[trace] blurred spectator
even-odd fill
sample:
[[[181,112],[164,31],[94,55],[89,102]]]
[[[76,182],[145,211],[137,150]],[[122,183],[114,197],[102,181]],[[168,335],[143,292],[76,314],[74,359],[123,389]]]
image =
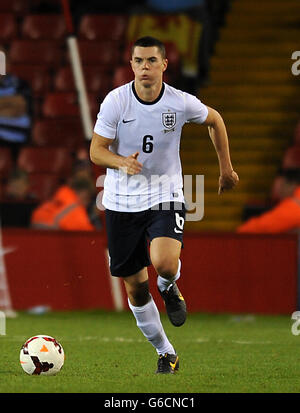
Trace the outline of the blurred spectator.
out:
[[[45,202],[35,209],[32,215],[31,223],[33,228],[48,229],[77,230],[82,230],[91,231],[95,229],[90,220],[88,214],[87,209],[93,198],[94,189],[90,180],[82,177],[80,178],[74,177],[69,185],[64,185],[59,188],[51,199]]]
[[[97,229],[102,229],[103,225],[100,216],[99,211],[97,207],[96,202],[97,193],[93,175],[92,166],[90,160],[76,160],[73,170],[73,178],[80,179],[85,179],[89,181],[93,189],[93,193],[91,197],[91,200],[86,209],[90,220],[93,226]]]
[[[99,211],[96,204],[96,200],[97,194],[94,175],[91,160],[90,162],[88,151],[84,148],[82,148],[77,151],[75,160],[73,168],[72,177],[71,179],[77,178],[79,179],[83,178],[89,180],[92,188],[94,188],[90,203],[87,207],[87,212],[90,220],[93,226],[97,229],[102,229],[103,226]]]
[[[30,218],[33,210],[38,205],[38,201],[34,194],[30,193],[29,182],[29,176],[23,169],[15,169],[8,178],[6,185],[5,184],[1,198],[0,208],[1,224],[4,227],[30,227]]]
[[[93,173],[92,164],[90,160],[88,151],[89,150],[84,147],[78,149],[75,154],[75,158],[73,166],[72,176],[90,178],[88,179],[93,179]]]
[[[253,217],[238,227],[237,232],[242,233],[278,233],[291,231],[300,229],[300,169],[286,169],[281,174],[283,178],[282,180],[279,197],[281,200],[275,207],[259,216],[260,217]]]
[[[4,195],[4,201],[11,201],[18,202],[31,201],[37,198],[29,191],[30,185],[29,178],[27,172],[21,169],[15,169],[9,177]]]
[[[92,165],[90,161],[88,160],[80,159],[76,159],[73,166],[73,171],[72,176],[80,177],[84,177],[90,179],[94,178],[93,177]]]
[[[100,230],[104,227],[103,226],[96,203],[96,198],[93,198],[93,201],[88,205],[87,210],[87,211],[90,221],[95,228],[95,229]]]
[[[20,145],[27,142],[30,134],[32,111],[32,96],[31,89],[27,83],[27,82],[21,79],[10,72],[10,64],[8,59],[8,55],[3,47],[0,46],[0,50],[6,52],[6,75],[0,76],[0,145],[10,146],[12,148],[13,154],[16,158]]]

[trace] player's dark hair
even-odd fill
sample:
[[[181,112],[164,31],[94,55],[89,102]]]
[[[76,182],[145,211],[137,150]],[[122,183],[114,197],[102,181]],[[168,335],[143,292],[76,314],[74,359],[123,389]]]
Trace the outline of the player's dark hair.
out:
[[[159,40],[153,37],[149,36],[145,36],[136,40],[132,47],[132,51],[131,49],[132,55],[133,55],[135,47],[137,46],[142,47],[157,47],[161,54],[163,59],[167,58],[166,57],[166,52],[164,44]]]

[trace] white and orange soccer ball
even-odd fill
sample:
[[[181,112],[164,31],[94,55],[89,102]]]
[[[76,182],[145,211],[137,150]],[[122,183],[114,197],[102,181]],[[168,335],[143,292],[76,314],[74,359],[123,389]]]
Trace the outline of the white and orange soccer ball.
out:
[[[37,335],[28,339],[21,348],[20,355],[20,364],[25,372],[30,375],[49,375],[47,376],[56,375],[60,371],[63,366],[65,358],[63,347],[61,345],[55,338],[45,335]]]

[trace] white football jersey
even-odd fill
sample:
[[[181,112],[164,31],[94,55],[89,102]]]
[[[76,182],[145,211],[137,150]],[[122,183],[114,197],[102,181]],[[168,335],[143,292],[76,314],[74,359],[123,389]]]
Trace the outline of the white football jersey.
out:
[[[143,102],[137,95],[133,81],[111,91],[105,98],[101,104],[94,130],[99,135],[112,140],[109,149],[116,154],[126,157],[139,151],[138,161],[144,165],[139,175],[128,175],[126,171],[108,168],[104,184],[104,190],[102,202],[105,208],[112,210],[126,212],[136,212],[146,210],[160,203],[169,201],[184,202],[182,171],[179,151],[182,128],[186,122],[204,123],[208,114],[208,109],[199,99],[192,95],[174,88],[164,83],[160,94],[154,102]]]

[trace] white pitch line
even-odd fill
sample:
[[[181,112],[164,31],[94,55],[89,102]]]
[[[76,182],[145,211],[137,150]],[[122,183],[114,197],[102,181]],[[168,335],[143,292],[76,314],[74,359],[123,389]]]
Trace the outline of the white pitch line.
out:
[[[255,342],[251,341],[236,340],[232,340],[231,342],[237,344],[247,345],[258,344],[272,344],[272,342],[270,341]]]
[[[144,338],[136,339],[132,338],[120,337],[108,337],[90,336],[68,337],[62,337],[57,337],[60,342],[67,341],[65,342],[88,341],[108,342],[131,343],[143,343],[147,340]],[[255,341],[235,340],[219,340],[204,338],[199,337],[194,339],[187,339],[179,340],[186,342],[200,344],[209,342],[213,342],[225,344],[234,343],[232,344],[249,345],[265,345],[274,344],[274,342],[268,341],[261,341],[253,342]],[[7,341],[18,342],[22,343],[28,338],[23,336],[11,336],[13,337],[6,336],[2,336],[0,339]]]

